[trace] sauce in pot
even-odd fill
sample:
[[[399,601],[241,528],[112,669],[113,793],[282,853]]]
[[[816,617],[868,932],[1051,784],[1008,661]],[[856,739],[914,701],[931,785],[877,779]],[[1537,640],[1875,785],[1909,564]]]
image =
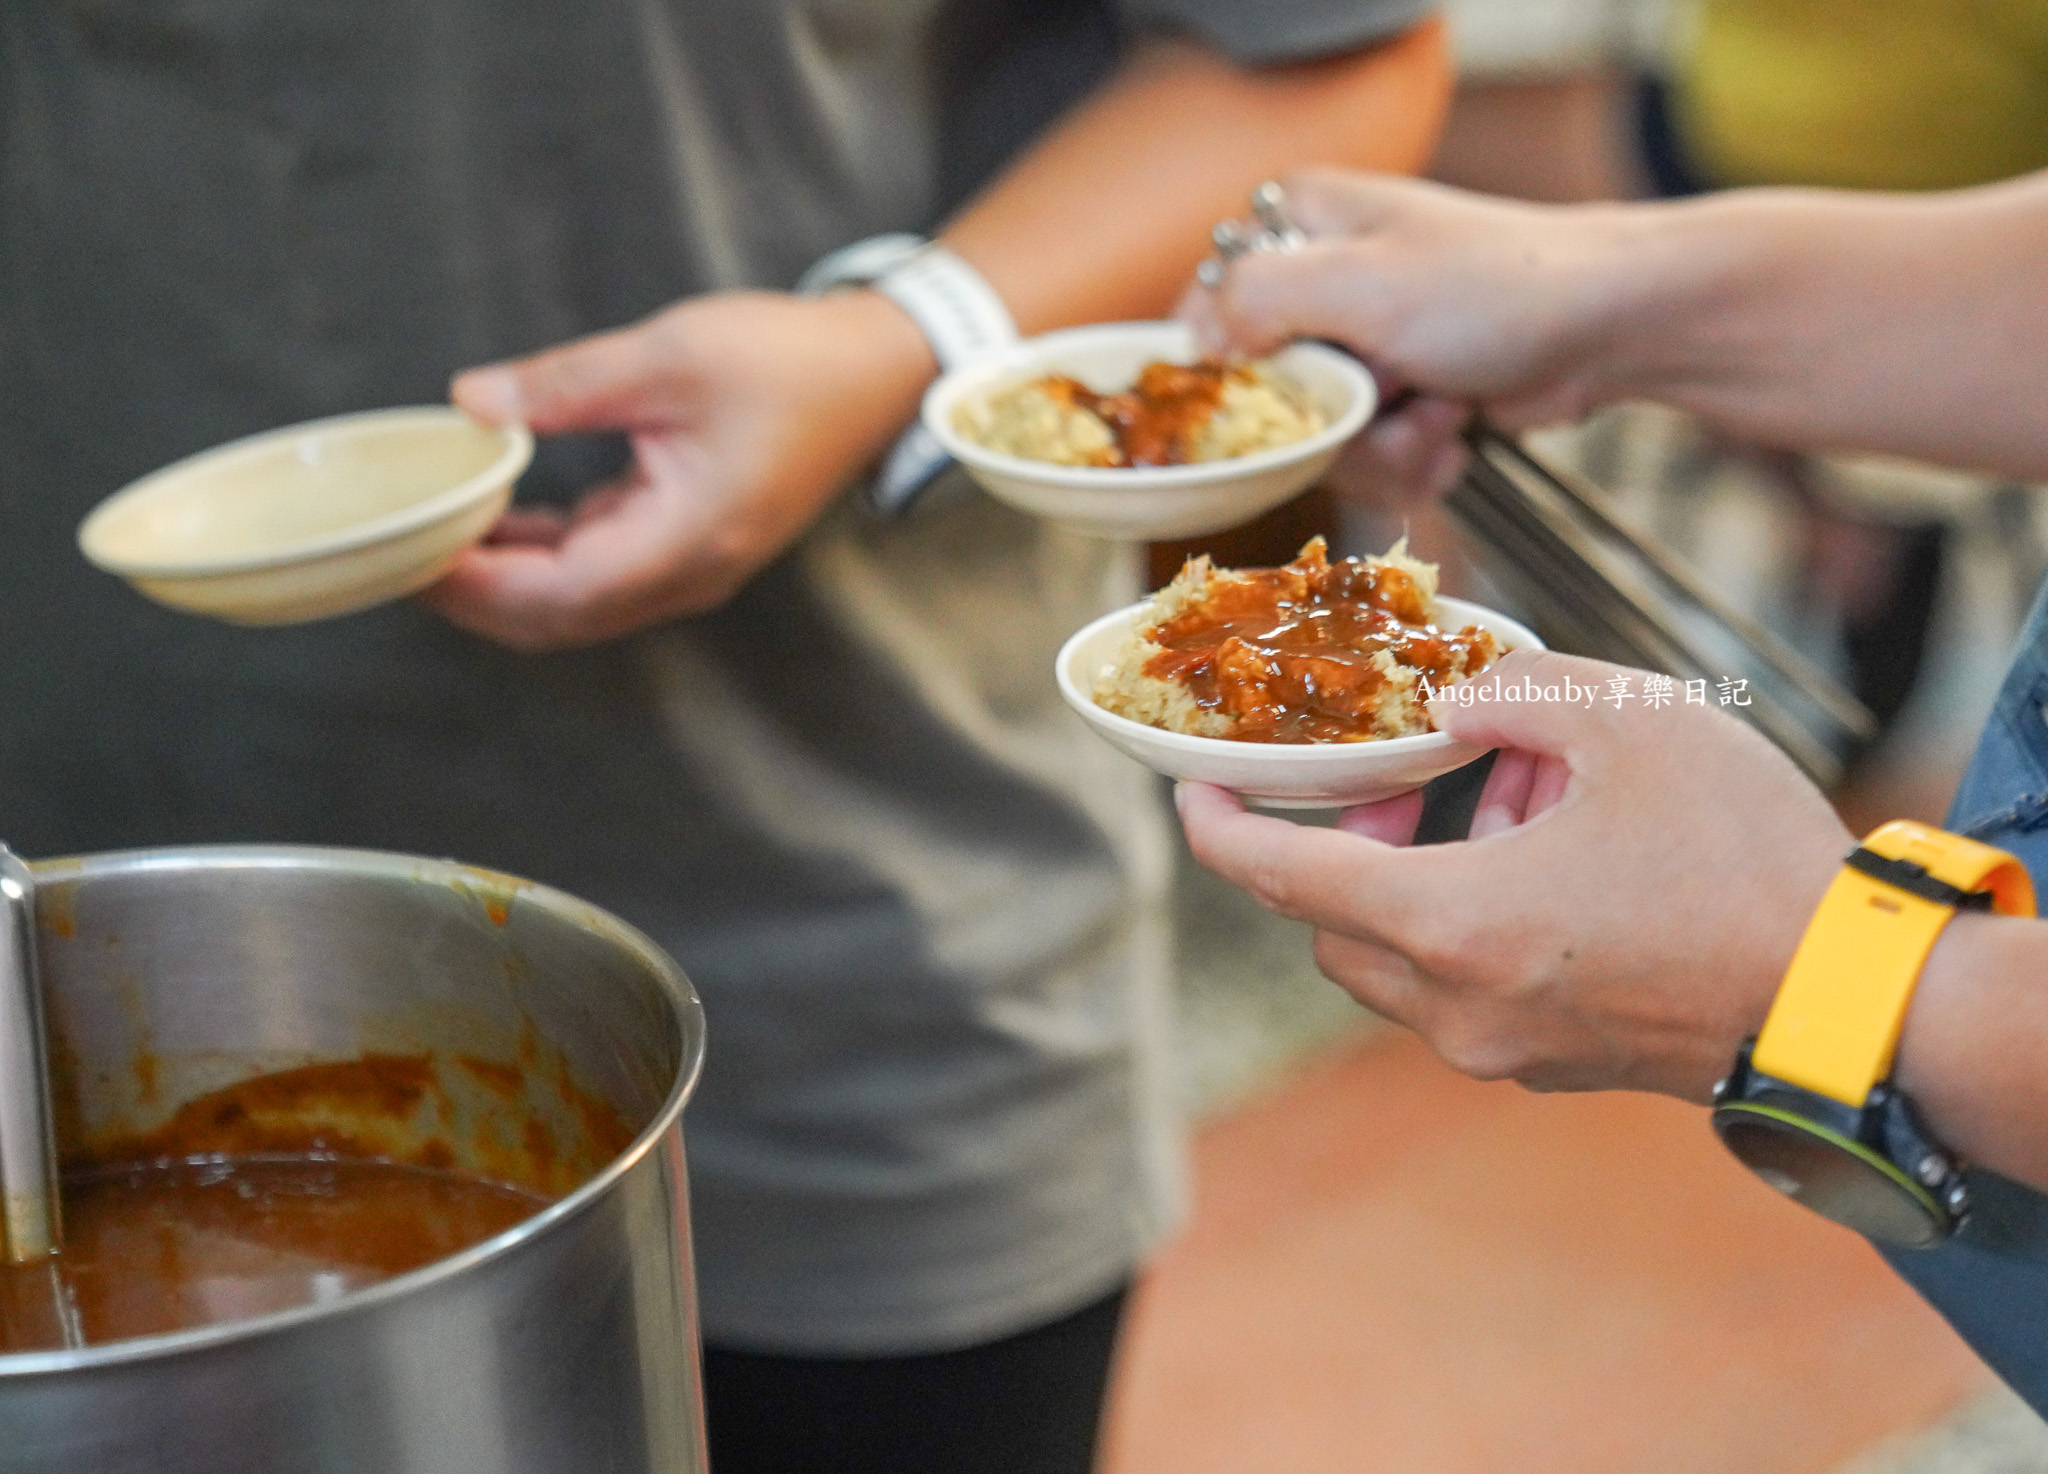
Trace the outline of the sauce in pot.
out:
[[[96,1344],[255,1317],[335,1299],[458,1253],[527,1219],[592,1175],[632,1140],[631,1128],[608,1103],[579,1089],[536,1038],[522,1041],[517,1062],[378,1053],[262,1074],[186,1100],[153,1130],[91,1142],[67,1160],[61,1188],[63,1249],[39,1264],[0,1268],[0,1353]],[[135,1062],[144,1091],[155,1088],[158,1063],[149,1055]]]
[[[264,1155],[98,1167],[67,1175],[63,1184],[64,1249],[44,1264],[0,1268],[0,1354],[99,1343],[248,1318],[327,1301],[439,1260],[502,1232],[544,1208],[550,1200],[527,1191],[443,1170],[386,1162]]]

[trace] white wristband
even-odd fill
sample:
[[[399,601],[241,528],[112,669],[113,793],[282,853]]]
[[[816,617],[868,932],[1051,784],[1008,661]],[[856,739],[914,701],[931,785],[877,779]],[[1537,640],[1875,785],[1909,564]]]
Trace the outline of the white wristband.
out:
[[[797,283],[797,292],[812,296],[840,286],[867,285],[896,303],[921,330],[943,370],[1017,340],[1015,325],[1005,305],[976,269],[944,246],[915,236],[898,234],[870,238],[833,252],[812,266]],[[895,443],[869,489],[870,502],[885,515],[900,515],[950,460],[921,424],[913,424]]]
[[[950,250],[935,242],[912,254],[874,279],[871,286],[901,307],[923,331],[941,365],[949,369],[1017,339],[1014,323],[1005,305],[978,271]]]
[[[1016,340],[1014,321],[999,296],[975,268],[945,246],[913,235],[893,234],[869,238],[828,254],[803,274],[795,288],[800,295],[817,295],[837,287],[867,284],[896,303],[918,325],[943,368],[951,368],[979,354]]]

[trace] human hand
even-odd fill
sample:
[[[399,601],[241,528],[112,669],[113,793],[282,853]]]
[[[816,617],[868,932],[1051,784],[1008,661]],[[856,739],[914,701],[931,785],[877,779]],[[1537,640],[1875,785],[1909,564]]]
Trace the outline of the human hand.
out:
[[[569,513],[519,507],[421,598],[454,624],[515,648],[535,651],[591,644],[719,604],[809,526],[830,499],[906,422],[935,367],[921,335],[901,310],[872,292],[846,292],[811,300],[769,293],[729,293],[686,300],[635,325],[456,377],[451,396],[460,407],[486,421],[524,420],[537,434],[621,429],[629,434],[635,462],[622,477],[589,492]]]
[[[1421,806],[1419,794],[1345,812],[1335,830],[1304,827],[1248,811],[1228,792],[1184,783],[1176,797],[1195,857],[1281,914],[1313,924],[1318,966],[1370,1008],[1415,1028],[1453,1066],[1480,1079],[1514,1078],[1537,1089],[1636,1088],[1704,1102],[1745,1038],[1757,1032],[1804,928],[1853,841],[1818,791],[1759,734],[1715,709],[1685,706],[1616,708],[1604,699],[1621,667],[1552,653],[1513,653],[1464,686],[1472,705],[1441,699],[1430,708],[1440,728],[1475,745],[1502,748],[1465,842],[1409,848]],[[1574,701],[1477,701],[1507,686],[1564,687],[1576,686]]]
[[[1495,199],[1406,178],[1317,170],[1284,180],[1291,215],[1311,239],[1296,253],[1252,253],[1234,260],[1218,290],[1192,289],[1181,305],[1207,351],[1264,354],[1299,336],[1335,340],[1371,366],[1385,398],[1399,404],[1374,422],[1348,452],[1342,479],[1368,497],[1403,509],[1439,496],[1456,480],[1465,460],[1459,434],[1475,407],[1509,430],[1581,417],[1613,393],[1601,374],[1600,337],[1616,282],[1616,247],[1637,217],[1597,207],[1556,208]]]

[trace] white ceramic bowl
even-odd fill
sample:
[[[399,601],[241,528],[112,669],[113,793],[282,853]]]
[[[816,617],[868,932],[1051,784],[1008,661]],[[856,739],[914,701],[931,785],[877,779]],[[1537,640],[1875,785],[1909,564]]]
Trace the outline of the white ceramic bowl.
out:
[[[1068,640],[1056,659],[1056,677],[1062,695],[1099,735],[1142,764],[1169,777],[1217,784],[1264,808],[1330,808],[1371,802],[1408,792],[1483,755],[1484,750],[1438,732],[1400,738],[1336,744],[1265,744],[1173,733],[1125,718],[1098,706],[1091,697],[1095,682],[1129,629],[1149,617],[1150,599],[1092,621]],[[1460,599],[1438,598],[1439,624],[1454,630],[1473,623],[1489,630],[1505,649],[1543,649],[1542,642],[1526,627],[1498,613]]]
[[[254,435],[189,457],[138,480],[101,503],[79,527],[79,544],[87,559],[167,606],[251,626],[295,623],[352,612],[418,591],[442,575],[462,550],[482,537],[503,511],[534,447],[524,426],[483,426],[449,406],[420,406],[338,416]]]
[[[923,398],[922,424],[992,496],[1021,510],[1107,538],[1150,541],[1203,535],[1245,522],[1309,487],[1371,416],[1377,401],[1373,379],[1360,363],[1335,349],[1312,343],[1293,344],[1273,357],[1273,365],[1319,401],[1327,421],[1325,429],[1299,442],[1247,456],[1183,466],[1114,468],[1062,466],[994,452],[963,438],[952,424],[954,410],[964,399],[1051,373],[1068,375],[1103,393],[1127,389],[1149,361],[1192,362],[1199,356],[1189,327],[1171,321],[1103,324],[1054,332],[1012,345],[945,374]]]

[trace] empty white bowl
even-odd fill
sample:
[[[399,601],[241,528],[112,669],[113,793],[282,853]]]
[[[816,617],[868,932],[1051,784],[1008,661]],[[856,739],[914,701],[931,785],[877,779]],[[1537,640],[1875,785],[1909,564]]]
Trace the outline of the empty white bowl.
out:
[[[1168,777],[1217,784],[1264,808],[1332,808],[1372,802],[1406,793],[1479,757],[1486,751],[1438,732],[1400,738],[1331,744],[1272,744],[1236,741],[1170,732],[1125,718],[1097,705],[1091,696],[1099,674],[1111,663],[1127,631],[1150,617],[1150,599],[1092,621],[1068,640],[1056,658],[1056,678],[1063,697],[1101,737],[1142,764]],[[1460,599],[1438,598],[1439,625],[1450,630],[1476,624],[1490,631],[1505,649],[1543,649],[1542,642],[1524,626],[1496,612]]]
[[[532,459],[533,439],[524,426],[484,426],[450,406],[420,406],[344,415],[257,434],[189,457],[138,480],[101,503],[79,527],[79,544],[87,559],[164,605],[241,624],[275,626],[352,612],[415,592],[442,576],[462,550],[482,538],[510,502],[514,481]]]
[[[1291,345],[1272,358],[1273,369],[1297,383],[1320,404],[1327,422],[1324,430],[1292,444],[1242,457],[1169,467],[1072,467],[994,452],[963,437],[951,422],[962,400],[1049,374],[1067,374],[1101,393],[1127,390],[1145,365],[1156,360],[1191,364],[1199,357],[1191,330],[1180,322],[1105,323],[1058,331],[1017,343],[949,372],[931,386],[923,401],[922,424],[986,491],[1018,509],[1106,538],[1148,541],[1197,536],[1240,524],[1281,503],[1312,484],[1370,417],[1378,401],[1373,381],[1363,365],[1339,351],[1313,342]]]

